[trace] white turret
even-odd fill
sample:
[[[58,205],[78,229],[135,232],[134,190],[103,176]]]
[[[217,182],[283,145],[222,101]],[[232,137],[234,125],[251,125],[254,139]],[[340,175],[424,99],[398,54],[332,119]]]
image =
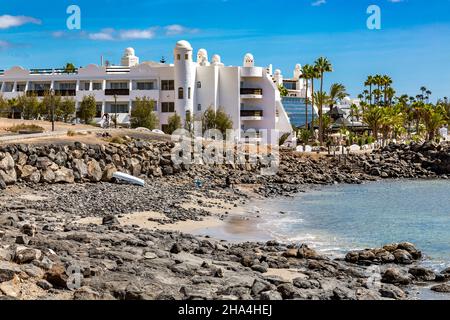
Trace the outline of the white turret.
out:
[[[255,64],[254,57],[251,53],[247,53],[244,58],[243,66],[246,67],[254,67]]]
[[[212,64],[216,66],[224,66],[224,65],[221,61],[221,56],[216,54],[214,56],[213,54],[212,60]]]
[[[278,86],[283,85],[283,77],[280,69],[276,69],[274,73],[273,79],[274,77],[275,82]]]
[[[194,114],[194,105],[193,107],[194,96],[193,98],[195,82],[195,64],[193,61],[193,49],[189,42],[182,40],[177,43],[174,52],[175,82],[175,110],[185,121],[187,112],[190,112],[191,116]]]
[[[210,64],[208,60],[208,54],[206,50],[207,49],[200,49],[197,54],[197,64],[200,66],[209,66]]]
[[[121,64],[122,66],[131,67],[135,66],[139,64],[139,58],[135,55],[135,51],[134,48],[128,47],[130,48],[125,49],[124,54],[121,60]]]
[[[294,71],[294,79],[299,80],[303,73],[302,72],[302,66],[300,64],[296,64]]]

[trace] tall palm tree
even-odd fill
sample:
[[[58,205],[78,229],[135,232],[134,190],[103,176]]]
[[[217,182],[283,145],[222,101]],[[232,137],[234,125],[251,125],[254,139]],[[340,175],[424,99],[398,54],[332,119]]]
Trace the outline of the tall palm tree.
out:
[[[308,113],[309,97],[308,98],[309,91],[309,82],[310,80],[314,81],[314,67],[308,64],[305,64],[302,68],[302,73],[306,83],[305,106],[306,104],[306,128],[309,129],[309,120]],[[314,116],[314,106],[312,103],[312,108],[313,118]]]
[[[346,87],[343,84],[335,83],[331,85],[330,90],[329,99],[330,105],[330,114],[333,110],[333,108],[337,103],[349,95],[346,91]]]
[[[323,94],[323,90],[324,74],[328,72],[332,72],[333,70],[332,65],[328,59],[323,57],[320,57],[315,61],[315,65],[320,76],[320,92],[322,96]],[[323,145],[324,132],[323,121],[323,99],[320,100],[322,100],[319,105],[319,140],[321,145]]]
[[[388,91],[393,82],[392,80],[393,79],[386,75],[385,75],[381,77],[381,82],[384,87],[384,104],[386,105],[390,102],[388,98]]]
[[[422,101],[424,100],[427,89],[425,86],[422,86],[420,89],[420,90],[422,94]]]
[[[375,74],[373,81],[374,79],[374,85],[376,85],[377,86],[376,93],[374,91],[374,93],[376,97],[376,103],[378,104],[380,103],[380,99],[382,91],[381,92],[381,87],[383,83],[383,78],[381,75],[377,74],[376,76]]]
[[[374,77],[372,76],[368,76],[366,80],[364,85],[367,86],[369,86],[369,91],[370,105],[372,105],[372,87],[374,84]]]

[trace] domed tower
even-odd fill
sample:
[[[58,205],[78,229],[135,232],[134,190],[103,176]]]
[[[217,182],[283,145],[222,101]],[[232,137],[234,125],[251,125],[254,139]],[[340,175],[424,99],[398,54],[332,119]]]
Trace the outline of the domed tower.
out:
[[[276,69],[274,73],[273,77],[277,86],[283,85],[283,77],[280,69]]]
[[[200,66],[209,66],[210,64],[208,60],[208,54],[206,49],[200,49],[197,54],[197,64]]]
[[[195,64],[193,61],[193,49],[189,42],[183,40],[178,42],[177,43],[174,52],[175,82],[175,105],[176,111],[185,121],[187,112],[190,112],[191,117],[194,113],[194,109],[193,98],[195,82]]]
[[[246,67],[254,67],[255,64],[254,57],[251,53],[247,53],[244,58],[243,66]]]
[[[130,48],[125,49],[124,54],[121,60],[121,64],[122,66],[131,67],[135,66],[139,64],[139,58],[135,55],[135,51],[134,48],[128,47]]]

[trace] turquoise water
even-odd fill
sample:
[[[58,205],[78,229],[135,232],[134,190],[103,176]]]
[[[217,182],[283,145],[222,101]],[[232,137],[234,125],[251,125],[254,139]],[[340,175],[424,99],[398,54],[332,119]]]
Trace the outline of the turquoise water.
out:
[[[369,183],[361,185],[339,185],[326,187],[288,199],[265,200],[252,203],[252,209],[260,211],[264,220],[257,226],[263,231],[280,240],[306,243],[320,250],[333,255],[340,255],[354,249],[378,247],[388,243],[408,241],[414,243],[426,256],[424,264],[439,271],[450,265],[450,181],[396,181]]]

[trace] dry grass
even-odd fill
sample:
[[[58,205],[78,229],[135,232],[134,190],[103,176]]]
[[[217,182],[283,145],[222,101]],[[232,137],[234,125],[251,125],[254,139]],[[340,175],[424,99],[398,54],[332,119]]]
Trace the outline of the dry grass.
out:
[[[21,124],[15,125],[7,129],[9,132],[18,133],[22,132],[33,133],[42,133],[46,130],[42,127],[34,124],[27,124],[23,123]]]

